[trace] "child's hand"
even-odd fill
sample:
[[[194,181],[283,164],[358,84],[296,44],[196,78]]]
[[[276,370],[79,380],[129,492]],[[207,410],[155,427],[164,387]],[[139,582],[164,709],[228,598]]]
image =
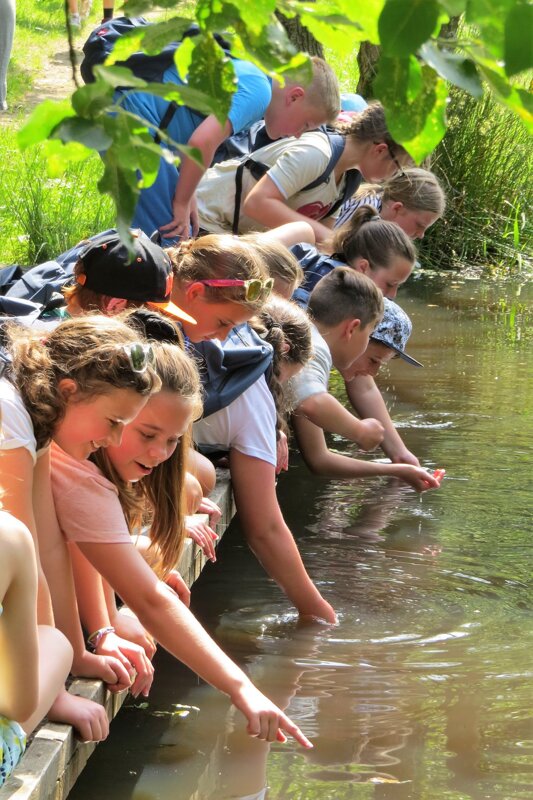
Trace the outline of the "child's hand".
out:
[[[120,637],[141,646],[144,650],[148,658],[152,659],[156,651],[156,645],[152,637],[145,629],[136,616],[129,609],[121,608],[111,621],[111,625],[115,628],[115,633]]]
[[[153,681],[154,669],[144,650],[140,645],[126,640],[111,632],[100,638],[96,651],[100,655],[113,657],[120,661],[129,674],[133,682],[130,688],[131,693],[135,697],[142,693],[146,698],[148,694]]]
[[[187,585],[177,570],[171,570],[165,579],[165,583],[177,594],[181,602],[188,608],[190,604],[190,591]]]
[[[113,657],[94,654],[85,650],[79,654],[75,654],[71,671],[74,676],[79,677],[83,677],[102,680],[112,692],[117,692],[131,687],[131,678],[128,672],[123,665],[118,659]]]
[[[222,513],[219,507],[209,498],[204,496],[201,501],[199,505],[196,513],[200,514],[203,513],[208,514],[210,521],[210,525],[212,526],[219,522],[222,516]]]
[[[371,418],[368,418],[359,420],[359,424],[356,441],[362,449],[367,451],[375,449],[382,441],[384,436],[384,427],[377,419]]]
[[[85,742],[96,741],[101,741],[108,737],[109,729],[109,721],[104,707],[99,704],[85,698],[71,694],[63,689],[56,698],[47,715],[50,721],[73,725],[81,740]]]
[[[282,471],[288,471],[289,456],[287,436],[281,430],[277,444],[277,453],[276,474],[278,474]]]
[[[410,484],[416,491],[421,492],[431,489],[435,489],[440,487],[440,478],[434,476],[426,470],[420,467],[415,467],[411,465],[395,465],[395,475]]]
[[[187,516],[185,524],[186,535],[190,537],[202,550],[205,556],[214,563],[216,560],[215,547],[214,543],[218,540],[218,535],[212,530],[208,524],[193,517]]]
[[[271,742],[275,741],[286,742],[285,732],[292,736],[299,744],[308,749],[313,748],[312,744],[297,726],[276,706],[252,684],[248,683],[242,687],[236,695],[231,698],[233,703],[244,715],[248,719],[247,731],[250,736]]]

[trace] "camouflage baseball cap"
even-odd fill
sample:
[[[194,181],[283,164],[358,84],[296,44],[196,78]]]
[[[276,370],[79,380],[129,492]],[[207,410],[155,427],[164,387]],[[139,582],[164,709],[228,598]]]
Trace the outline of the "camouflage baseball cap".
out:
[[[412,357],[405,353],[405,347],[412,331],[412,324],[408,315],[394,302],[388,298],[384,298],[384,314],[382,319],[373,331],[370,338],[383,344],[395,351],[406,362],[415,366],[422,367],[423,365]]]

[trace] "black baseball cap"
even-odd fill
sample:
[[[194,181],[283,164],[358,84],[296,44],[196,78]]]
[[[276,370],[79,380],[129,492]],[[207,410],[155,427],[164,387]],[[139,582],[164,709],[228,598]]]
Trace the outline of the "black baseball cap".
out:
[[[152,241],[140,229],[132,232],[135,255],[133,259],[117,232],[107,232],[93,237],[79,255],[83,270],[76,278],[77,283],[99,294],[140,302],[186,322],[196,324],[196,320],[171,301],[173,275],[171,262],[164,250]]]

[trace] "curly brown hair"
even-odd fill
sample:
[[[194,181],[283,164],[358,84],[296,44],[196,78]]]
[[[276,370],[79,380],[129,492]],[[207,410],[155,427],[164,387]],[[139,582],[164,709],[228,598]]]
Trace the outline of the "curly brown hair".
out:
[[[100,315],[88,315],[63,322],[44,337],[42,332],[35,333],[14,322],[6,327],[7,347],[12,359],[10,378],[18,390],[32,421],[38,449],[51,441],[54,432],[64,415],[67,402],[58,388],[60,380],[68,377],[75,381],[82,396],[87,398],[108,393],[113,388],[128,388],[144,396],[159,390],[161,381],[149,365],[142,373],[133,370],[127,351],[128,346],[139,342],[140,336],[117,317],[110,318]]]

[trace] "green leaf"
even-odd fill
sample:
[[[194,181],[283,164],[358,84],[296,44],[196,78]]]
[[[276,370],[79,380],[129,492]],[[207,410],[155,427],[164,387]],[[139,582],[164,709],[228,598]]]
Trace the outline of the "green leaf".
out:
[[[74,163],[86,160],[91,153],[87,148],[80,144],[75,142],[71,142],[64,144],[58,140],[49,140],[44,143],[44,153],[46,158],[47,168],[47,173],[50,177],[55,178],[62,176],[70,165]]]
[[[318,2],[303,6],[299,2],[292,7],[299,13],[302,24],[315,34],[319,41],[335,50],[343,52],[353,52],[355,42],[367,40],[375,44],[379,43],[377,24],[379,16],[384,6],[385,0],[367,0],[363,3],[355,3],[351,0],[338,0],[334,3],[329,0],[320,0]],[[330,19],[335,29],[331,33],[327,30]],[[341,19],[346,19],[346,24],[341,23]],[[335,36],[339,41],[335,43]]]
[[[109,107],[112,103],[115,87],[99,77],[94,83],[88,84],[77,89],[72,96],[72,106],[78,115],[89,118],[95,118]]]
[[[505,26],[504,53],[506,75],[511,76],[533,67],[533,5],[520,3],[511,9],[506,19]]]
[[[146,27],[138,29],[132,34],[119,38],[112,52],[111,58],[105,62],[110,64],[117,60],[124,60],[134,53],[142,50],[150,55],[160,53],[167,45],[181,41],[185,32],[192,25],[192,20],[181,17],[176,17],[157,23],[153,23]]]
[[[465,11],[467,4],[467,0],[440,0],[440,3],[444,10],[451,16],[459,16]]]
[[[480,65],[480,69],[491,88],[495,96],[500,103],[510,109],[519,116],[529,133],[533,136],[533,97],[531,93],[517,87],[512,86],[503,73],[484,65]]]
[[[46,139],[58,124],[64,119],[68,117],[74,116],[75,113],[69,101],[59,101],[46,100],[35,108],[26,123],[17,134],[17,140],[20,148],[23,150],[33,145]]]
[[[456,86],[460,87],[479,100],[483,94],[483,87],[474,62],[461,55],[440,48],[432,42],[426,42],[420,49],[420,54],[424,61],[436,71],[440,76]]]
[[[465,14],[465,18],[468,23],[478,28],[483,44],[496,59],[501,60],[504,56],[504,26],[506,17],[511,8],[515,5],[516,0],[468,0]]]
[[[185,81],[187,78],[191,63],[195,46],[193,39],[188,37],[176,51],[174,55],[174,61],[180,78]]]
[[[138,186],[137,173],[133,170],[125,170],[120,166],[114,146],[108,150],[104,158],[104,173],[98,184],[98,188],[102,193],[110,195],[115,203],[117,214],[117,229],[123,242],[128,243],[131,250],[133,249],[130,227],[140,191]]]
[[[94,75],[103,82],[114,88],[123,87],[128,87],[137,88],[141,90],[146,88],[150,85],[144,80],[135,76],[131,70],[126,67],[120,66],[109,66],[99,65],[94,67]]]
[[[211,35],[207,35],[197,42],[193,55],[188,75],[188,88],[194,91],[203,93],[210,96],[212,108],[211,112],[215,115],[221,125],[225,125],[231,105],[232,97],[236,89],[236,83],[235,72],[231,61],[214,40]],[[192,108],[198,108],[193,103]],[[192,105],[188,100],[187,105]]]
[[[133,17],[143,15],[145,12],[154,10],[154,4],[153,0],[126,0],[122,8],[124,16]],[[157,5],[158,8],[169,8],[174,10],[176,6],[176,0],[158,0]]]
[[[112,138],[107,134],[103,126],[84,119],[79,117],[73,117],[65,119],[59,123],[50,135],[54,139],[58,139],[64,143],[73,142],[77,142],[84,145],[86,148],[101,151],[107,149],[112,142]]]
[[[290,41],[284,28],[277,20],[273,20],[257,34],[244,27],[242,24],[237,26],[237,31],[244,50],[242,57],[247,58],[255,64],[269,73],[281,70],[297,56],[298,52],[296,48]],[[239,55],[236,48],[235,54]]]
[[[383,103],[390,132],[394,139],[403,145],[414,159],[418,163],[432,151],[445,134],[445,114],[447,99],[447,90],[446,85],[431,68],[425,65],[420,68],[416,59],[412,56],[408,59],[391,59],[382,56],[378,66],[378,73],[374,86],[377,96]],[[414,88],[418,83],[419,91],[415,95]]]
[[[415,52],[433,33],[439,19],[439,7],[436,0],[388,0],[384,7],[379,19],[378,28],[380,39],[384,52],[387,56],[406,57]]]

